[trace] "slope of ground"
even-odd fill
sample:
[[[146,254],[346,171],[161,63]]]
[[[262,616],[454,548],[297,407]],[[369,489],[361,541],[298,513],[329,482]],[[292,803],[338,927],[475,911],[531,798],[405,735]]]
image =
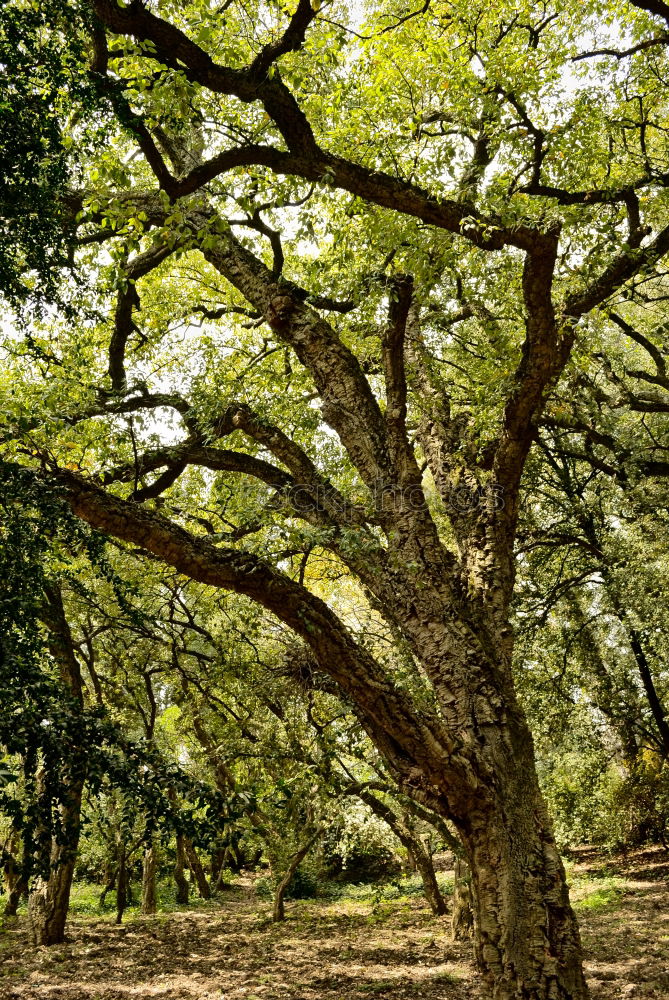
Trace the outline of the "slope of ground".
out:
[[[448,918],[433,918],[419,898],[407,895],[384,901],[369,893],[366,898],[346,898],[333,902],[295,902],[288,904],[288,920],[282,925],[271,925],[267,920],[269,905],[257,899],[250,885],[241,885],[211,904],[148,918],[133,916],[120,928],[111,923],[112,917],[73,916],[65,946],[33,949],[27,942],[24,918],[8,924],[0,936],[0,997],[4,1000],[297,1000],[361,1000],[366,997],[397,1000],[479,1000],[481,993],[468,945],[450,942]],[[648,850],[610,859],[589,851],[580,852],[570,866],[573,895],[580,917],[593,1000],[617,1000],[621,997],[666,1000],[669,994],[669,856],[661,850]]]

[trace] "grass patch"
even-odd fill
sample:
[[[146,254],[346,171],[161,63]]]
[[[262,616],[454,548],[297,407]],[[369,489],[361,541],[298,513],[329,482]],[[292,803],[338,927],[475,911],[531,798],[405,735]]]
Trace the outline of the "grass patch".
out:
[[[456,985],[462,981],[462,976],[452,971],[439,971],[430,977],[432,981],[434,981],[450,985]]]
[[[103,908],[99,904],[102,887],[98,884],[83,882],[75,882],[72,887],[70,901],[70,915],[94,917],[115,913],[116,909],[116,894],[113,890],[108,893]],[[192,887],[188,904],[177,904],[176,899],[176,888],[171,880],[159,880],[157,886],[158,914],[167,914],[178,911],[198,910],[211,905],[212,901],[202,899]],[[125,908],[124,921],[140,914],[141,902],[141,883],[133,883],[132,888],[132,902]],[[25,909],[25,902],[22,902],[20,909]]]
[[[617,907],[621,902],[624,890],[624,880],[615,876],[609,876],[594,879],[589,876],[572,884],[571,895],[576,910],[582,912],[596,912]]]
[[[102,911],[99,906],[99,899],[102,889],[99,885],[88,883],[78,882],[73,884],[70,899],[70,915],[99,915]],[[109,892],[105,906],[104,911],[109,911],[115,908],[114,894]]]
[[[374,884],[357,884],[351,883],[339,884],[330,884],[324,887],[327,899],[334,901],[346,901],[366,903],[374,905],[389,901],[398,902],[406,902],[424,895],[423,885],[419,875],[412,874],[405,876],[399,876],[386,882]],[[453,878],[439,874],[437,880],[442,895],[453,895]]]

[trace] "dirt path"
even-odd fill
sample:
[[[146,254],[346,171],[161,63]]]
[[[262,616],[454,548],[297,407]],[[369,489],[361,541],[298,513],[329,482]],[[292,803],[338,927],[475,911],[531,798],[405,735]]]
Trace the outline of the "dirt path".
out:
[[[268,904],[256,899],[248,887],[240,889],[205,907],[148,918],[133,918],[121,928],[110,924],[110,918],[75,918],[70,925],[70,940],[62,947],[33,949],[26,942],[23,920],[0,933],[0,1000],[259,1000],[361,1000],[365,997],[401,1000],[479,1000],[481,994],[467,945],[453,945],[448,938],[448,918],[433,918],[419,899],[404,899],[376,905],[346,899],[335,903],[290,902],[287,923],[275,927],[267,922]],[[582,927],[593,1000],[669,999],[669,856],[660,850],[632,853],[626,861],[607,862],[585,851],[570,869]]]
[[[625,859],[618,857],[605,862],[594,852],[583,852],[574,867],[572,896],[576,902],[587,960],[586,969],[593,1000],[613,1000],[619,998],[652,998],[656,1000],[669,1000],[669,853],[660,849],[633,851]]]

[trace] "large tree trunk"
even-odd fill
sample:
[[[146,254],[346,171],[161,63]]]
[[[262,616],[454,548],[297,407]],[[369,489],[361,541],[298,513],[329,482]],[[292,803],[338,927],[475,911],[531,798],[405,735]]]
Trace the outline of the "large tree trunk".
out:
[[[28,914],[32,940],[37,945],[51,945],[63,942],[71,889],[78,848],[83,778],[72,782],[68,791],[69,798],[60,808],[63,835],[61,844],[53,838],[48,878],[38,877],[31,888],[28,901]]]
[[[51,945],[63,942],[69,904],[69,899],[75,858],[62,863],[57,870],[51,873],[48,879],[37,878],[29,897],[28,911],[31,934],[35,945]]]
[[[515,1000],[520,997],[544,1000],[581,1000],[588,995],[582,971],[582,951],[577,923],[570,905],[563,866],[553,839],[550,822],[538,787],[529,732],[499,724],[499,746],[508,743],[509,751],[515,742],[515,752],[509,752],[504,767],[495,767],[493,788],[479,786],[475,801],[468,801],[468,812],[456,820],[471,867],[476,957],[491,995],[497,1000]]]

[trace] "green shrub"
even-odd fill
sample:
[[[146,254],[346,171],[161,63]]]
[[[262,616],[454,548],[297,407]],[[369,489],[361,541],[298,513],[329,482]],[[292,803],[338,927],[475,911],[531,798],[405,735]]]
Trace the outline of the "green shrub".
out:
[[[321,897],[327,894],[322,871],[316,866],[311,866],[304,864],[298,867],[285,894],[285,899],[311,899]],[[255,892],[262,900],[272,900],[278,883],[278,878],[267,875],[257,879],[255,883]]]
[[[388,879],[400,873],[401,865],[395,851],[397,843],[387,826],[370,812],[362,803],[351,803],[338,826],[332,828],[322,845],[327,873],[329,878],[350,883],[372,883]]]

